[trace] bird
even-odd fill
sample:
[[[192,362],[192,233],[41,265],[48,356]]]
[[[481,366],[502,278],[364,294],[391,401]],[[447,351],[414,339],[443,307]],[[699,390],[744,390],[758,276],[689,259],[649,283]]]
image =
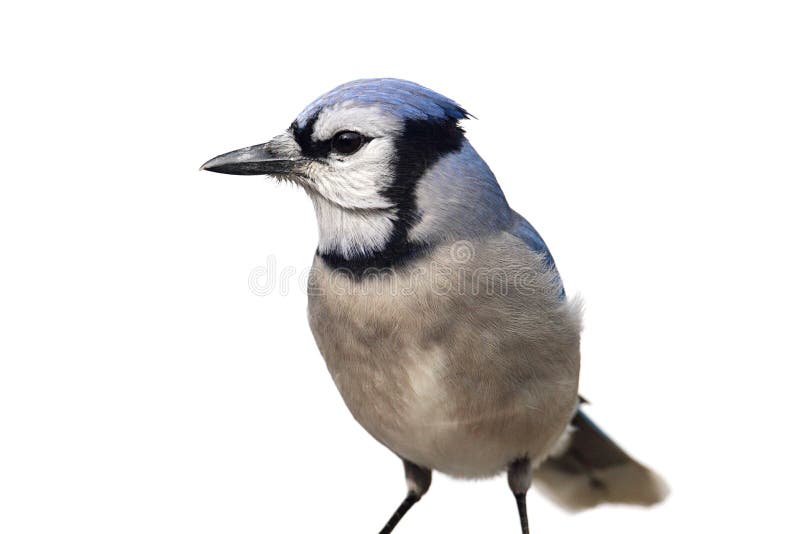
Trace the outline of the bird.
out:
[[[532,485],[566,509],[579,512],[606,502],[650,506],[664,500],[669,490],[663,478],[628,454],[587,416],[583,397],[579,396],[581,300],[567,295],[550,249],[531,224],[510,207],[494,174],[468,140],[462,123],[474,117],[455,101],[413,82],[392,78],[371,78],[352,81],[334,88],[309,104],[284,131],[268,142],[221,154],[205,163],[200,170],[235,175],[264,175],[298,185],[311,197],[318,225],[318,242],[308,281],[308,320],[316,343],[344,402],[357,423],[403,462],[407,494],[379,533],[388,534],[431,487],[433,471],[461,479],[480,479],[506,474],[524,534],[530,533],[526,496]]]

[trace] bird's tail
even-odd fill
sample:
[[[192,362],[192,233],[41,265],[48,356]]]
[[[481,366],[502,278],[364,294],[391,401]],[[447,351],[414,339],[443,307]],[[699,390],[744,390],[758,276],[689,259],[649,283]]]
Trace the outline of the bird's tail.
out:
[[[667,485],[658,474],[634,460],[589,419],[579,408],[575,415],[564,443],[553,455],[540,465],[534,474],[534,483],[539,490],[563,507],[572,511],[580,511],[605,503],[619,503],[649,506],[664,501],[669,491]]]

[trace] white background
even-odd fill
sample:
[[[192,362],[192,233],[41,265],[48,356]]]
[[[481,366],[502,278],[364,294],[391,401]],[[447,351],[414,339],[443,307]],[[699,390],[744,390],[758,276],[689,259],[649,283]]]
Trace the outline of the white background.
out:
[[[650,510],[607,507],[572,517],[533,492],[528,501],[535,532],[797,532],[797,418],[798,180],[800,176],[800,18],[793,2],[562,2],[531,6],[420,2],[259,2],[32,3],[1,9],[0,33],[2,59],[0,236],[0,533],[136,533],[377,532],[406,492],[399,462],[350,419],[306,327],[304,291],[295,276],[285,291],[257,297],[248,286],[249,273],[272,258],[277,269],[305,269],[312,259],[317,233],[311,204],[300,190],[259,178],[198,173],[198,165],[221,152],[261,142],[280,132],[309,101],[337,84],[359,77],[390,76],[411,79],[454,98],[479,118],[465,124],[470,139],[494,170],[512,205],[530,219],[549,242],[567,286],[586,300],[582,391],[593,403],[590,414],[632,453],[661,472],[674,490],[668,503]],[[397,532],[518,532],[516,510],[504,478],[469,483],[435,475],[431,492],[402,522]]]

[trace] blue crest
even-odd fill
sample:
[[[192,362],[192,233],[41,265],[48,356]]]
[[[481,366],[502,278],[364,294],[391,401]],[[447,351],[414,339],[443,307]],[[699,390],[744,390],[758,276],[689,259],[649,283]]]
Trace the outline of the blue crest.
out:
[[[413,82],[391,78],[376,78],[355,80],[339,86],[318,98],[302,111],[295,121],[300,128],[304,127],[308,121],[323,109],[334,104],[349,101],[354,101],[369,105],[377,105],[404,120],[459,120],[468,118],[469,114],[453,100]]]

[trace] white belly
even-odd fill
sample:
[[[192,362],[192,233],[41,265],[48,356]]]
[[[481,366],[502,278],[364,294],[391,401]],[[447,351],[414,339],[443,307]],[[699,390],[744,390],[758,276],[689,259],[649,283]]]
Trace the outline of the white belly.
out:
[[[404,459],[454,476],[479,477],[495,475],[516,458],[527,457],[535,462],[547,455],[565,429],[576,405],[579,364],[579,318],[573,306],[550,296],[538,301],[532,295],[504,294],[451,295],[438,293],[424,285],[432,276],[390,282],[415,288],[410,294],[387,290],[386,281],[347,282],[318,263],[310,279],[309,318],[315,338],[338,388],[355,419],[378,440]]]

